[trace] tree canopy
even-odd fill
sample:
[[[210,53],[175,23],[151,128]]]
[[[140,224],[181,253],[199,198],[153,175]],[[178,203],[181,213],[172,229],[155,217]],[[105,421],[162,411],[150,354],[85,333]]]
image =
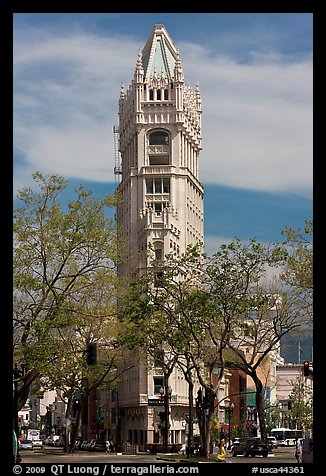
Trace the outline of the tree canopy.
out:
[[[99,199],[81,186],[75,191],[76,197],[63,206],[62,194],[68,184],[61,176],[45,176],[38,172],[33,175],[37,188],[25,188],[19,194],[20,206],[14,210],[13,311],[14,362],[16,369],[14,374],[15,392],[15,403],[18,409],[24,404],[32,386],[37,384],[39,388],[59,388],[69,401],[76,390],[89,391],[99,385],[116,379],[117,360],[121,355],[121,349],[117,347],[116,300],[118,283],[115,270],[116,264],[121,257],[123,247],[121,242],[117,245],[115,222],[106,216],[106,208],[116,206],[117,198],[109,196]],[[99,363],[90,380],[86,378],[91,370],[86,366],[85,354],[88,342],[97,342],[100,356]],[[91,383],[85,388],[86,381]]]

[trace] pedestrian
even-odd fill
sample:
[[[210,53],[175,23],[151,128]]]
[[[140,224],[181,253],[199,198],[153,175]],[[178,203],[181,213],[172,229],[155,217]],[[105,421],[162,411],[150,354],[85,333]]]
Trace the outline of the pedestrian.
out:
[[[179,454],[184,455],[186,454],[187,447],[186,443],[183,443],[180,450],[179,449]]]
[[[295,456],[297,460],[298,463],[301,463],[302,461],[302,443],[301,439],[297,438],[296,443],[295,452]]]
[[[226,451],[225,450],[225,442],[224,438],[222,438],[219,445],[219,450],[217,456],[217,461],[220,462],[225,462]]]
[[[114,448],[113,443],[111,438],[109,438],[106,442],[106,451],[109,453],[113,453]]]
[[[17,436],[15,431],[13,431],[13,463],[15,464],[17,462],[18,448],[18,441]]]
[[[113,442],[111,438],[108,438],[110,439],[106,442],[107,444],[107,451],[111,453],[113,453],[115,448],[114,449],[114,445]]]

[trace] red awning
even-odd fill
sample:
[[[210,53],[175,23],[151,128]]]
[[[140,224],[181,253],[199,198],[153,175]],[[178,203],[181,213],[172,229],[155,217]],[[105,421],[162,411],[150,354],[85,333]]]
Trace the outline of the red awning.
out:
[[[229,426],[229,424],[224,422],[221,422],[219,425],[219,429],[222,430],[228,430]]]

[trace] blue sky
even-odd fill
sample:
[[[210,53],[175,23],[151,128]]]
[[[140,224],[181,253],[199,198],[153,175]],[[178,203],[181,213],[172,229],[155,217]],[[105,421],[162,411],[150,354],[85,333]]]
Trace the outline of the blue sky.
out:
[[[83,183],[96,194],[113,193],[115,188],[114,163],[113,125],[118,124],[118,101],[121,83],[128,87],[133,77],[139,50],[143,48],[155,23],[163,23],[179,51],[186,82],[193,88],[198,80],[202,98],[202,149],[200,157],[200,178],[205,188],[205,242],[208,253],[216,251],[221,243],[226,243],[236,236],[242,239],[254,238],[266,242],[280,239],[284,226],[303,227],[305,219],[312,217],[313,171],[313,108],[312,13],[14,13],[13,57],[14,67],[14,200],[19,189],[32,185],[32,173],[38,170],[46,174],[56,173],[64,176],[72,186]]]

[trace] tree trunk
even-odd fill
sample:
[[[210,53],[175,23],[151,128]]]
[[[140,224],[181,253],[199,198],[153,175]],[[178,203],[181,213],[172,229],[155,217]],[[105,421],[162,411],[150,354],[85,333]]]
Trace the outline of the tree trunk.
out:
[[[209,391],[208,392],[206,388],[207,395],[206,400],[206,408],[204,408],[204,430],[203,441],[202,456],[209,459],[210,449],[211,435],[213,424],[214,414],[214,410],[215,392]]]
[[[164,396],[164,408],[165,414],[163,430],[163,452],[167,452],[168,450],[168,444],[169,424],[169,404],[168,379],[168,375],[164,374],[164,391],[165,389]]]
[[[194,386],[193,382],[189,379],[188,384],[188,399],[189,403],[188,416],[188,426],[187,447],[187,454],[188,458],[192,453],[193,445],[193,419],[194,415],[193,406],[193,392]]]
[[[75,444],[77,433],[78,428],[80,420],[81,413],[81,409],[76,412],[76,413],[74,422],[72,426],[72,430],[70,434],[71,436],[70,438],[70,442],[68,452],[71,453],[74,451]]]
[[[256,407],[259,423],[259,424],[261,439],[266,442],[267,440],[267,432],[265,420],[265,412],[264,401],[263,386],[261,382],[258,378],[256,374],[255,373],[252,377],[255,383],[256,389],[256,394],[255,399]]]

